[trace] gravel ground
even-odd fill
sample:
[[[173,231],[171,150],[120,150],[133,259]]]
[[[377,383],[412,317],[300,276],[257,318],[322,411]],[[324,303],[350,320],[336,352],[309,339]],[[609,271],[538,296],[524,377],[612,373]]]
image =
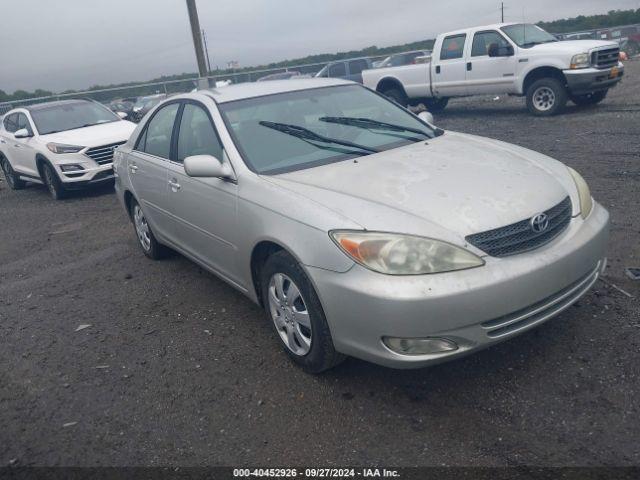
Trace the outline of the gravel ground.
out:
[[[607,280],[635,296],[631,299],[601,281],[574,307],[545,325],[508,342],[457,361],[423,370],[395,371],[352,359],[322,376],[306,375],[287,361],[261,311],[229,286],[178,255],[161,262],[148,261],[138,250],[134,233],[111,190],[86,193],[61,202],[52,202],[40,186],[13,193],[0,184],[0,464],[37,465],[374,465],[640,465],[639,414],[640,284],[624,277],[625,266],[640,266],[640,62],[629,62],[626,79],[600,106],[583,110],[570,106],[565,115],[547,119],[529,117],[520,98],[474,98],[455,100],[436,120],[441,127],[505,140],[552,155],[580,171],[590,184],[594,195],[613,215]],[[92,325],[75,333],[80,324]]]

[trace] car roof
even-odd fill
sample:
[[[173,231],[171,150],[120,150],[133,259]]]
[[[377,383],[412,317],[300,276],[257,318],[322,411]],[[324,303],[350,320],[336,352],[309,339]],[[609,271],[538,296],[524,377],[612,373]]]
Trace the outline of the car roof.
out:
[[[343,85],[352,85],[357,83],[340,79],[328,78],[306,78],[302,79],[277,80],[266,82],[260,82],[246,83],[231,85],[214,89],[202,90],[197,93],[206,93],[218,103],[222,103],[288,92]]]
[[[448,36],[467,33],[467,32],[472,31],[497,30],[502,27],[526,23],[528,22],[506,22],[502,23],[499,23],[487,25],[477,26],[465,28],[448,32],[441,34],[441,36]]]

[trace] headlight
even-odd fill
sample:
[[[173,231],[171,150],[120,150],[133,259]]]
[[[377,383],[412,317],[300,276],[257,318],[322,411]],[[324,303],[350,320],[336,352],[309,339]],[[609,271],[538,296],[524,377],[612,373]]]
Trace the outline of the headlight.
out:
[[[47,143],[47,148],[52,152],[58,154],[76,153],[86,147],[80,146],[68,145],[55,143]]]
[[[573,56],[570,63],[570,68],[575,69],[586,68],[590,66],[590,59],[588,53],[582,53]]]
[[[583,178],[578,172],[571,168],[567,167],[572,176],[577,188],[579,197],[580,205],[580,209],[582,218],[584,219],[588,216],[592,209],[593,203],[589,188],[586,182]]]
[[[484,265],[484,261],[469,251],[445,242],[427,238],[393,233],[353,231],[333,231],[329,234],[341,250],[358,263],[376,272],[393,275],[412,275],[438,273],[477,267]]]

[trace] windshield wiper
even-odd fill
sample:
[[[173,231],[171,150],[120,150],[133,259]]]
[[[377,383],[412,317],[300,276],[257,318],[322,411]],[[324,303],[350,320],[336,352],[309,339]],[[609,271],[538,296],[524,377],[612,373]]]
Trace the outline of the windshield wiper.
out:
[[[341,124],[372,130],[386,130],[398,132],[408,132],[422,135],[426,137],[431,138],[430,134],[419,129],[410,127],[406,127],[401,125],[388,123],[367,118],[345,117],[322,117],[318,120],[325,122]],[[434,135],[438,136],[445,132],[440,129],[434,129]]]
[[[260,121],[259,124],[265,127],[293,136],[309,143],[314,142],[339,145],[357,149],[370,153],[379,153],[380,150],[370,147],[343,140],[326,137],[300,126],[275,122],[264,121]],[[364,152],[353,152],[361,154]],[[319,146],[312,143],[312,145]]]

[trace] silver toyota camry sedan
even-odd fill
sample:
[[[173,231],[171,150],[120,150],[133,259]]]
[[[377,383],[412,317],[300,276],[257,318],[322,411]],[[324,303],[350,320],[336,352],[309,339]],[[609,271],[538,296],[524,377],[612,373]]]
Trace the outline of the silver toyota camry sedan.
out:
[[[156,260],[170,247],[220,277],[263,307],[288,356],[309,372],[320,372],[335,365],[348,355],[391,367],[420,367],[452,359],[515,336],[542,323],[566,309],[588,291],[605,267],[609,214],[592,198],[587,184],[576,171],[547,156],[503,142],[443,130],[361,85],[330,79],[305,79],[237,85],[173,97],[151,111],[115,156],[118,195],[133,224],[142,252]]]

